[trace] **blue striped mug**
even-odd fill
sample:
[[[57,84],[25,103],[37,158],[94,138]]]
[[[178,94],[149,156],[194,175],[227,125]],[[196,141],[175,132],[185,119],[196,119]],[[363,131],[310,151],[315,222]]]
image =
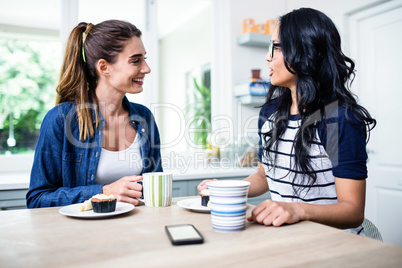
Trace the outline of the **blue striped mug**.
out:
[[[242,180],[219,180],[215,181],[211,181],[206,183],[208,187],[210,194],[211,218],[212,226],[215,231],[222,232],[233,232],[240,231],[245,229],[246,212],[247,206],[248,191],[250,184],[250,182]]]
[[[143,186],[143,201],[146,206],[153,207],[163,207],[170,206],[172,201],[172,188],[173,176],[171,173],[159,172],[154,172],[150,173],[146,173],[142,174],[143,178],[142,184]]]

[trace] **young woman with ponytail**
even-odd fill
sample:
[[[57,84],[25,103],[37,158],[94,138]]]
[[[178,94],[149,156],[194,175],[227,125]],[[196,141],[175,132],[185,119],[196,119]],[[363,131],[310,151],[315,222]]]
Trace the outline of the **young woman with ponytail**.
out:
[[[249,197],[257,196],[269,191],[272,199],[266,200],[254,208],[248,220],[267,225],[279,226],[306,220],[313,221],[361,234],[364,232],[361,225],[364,219],[365,195],[367,172],[366,164],[367,158],[366,149],[369,133],[376,123],[367,110],[358,104],[349,87],[354,77],[354,62],[342,53],[340,36],[331,19],[321,12],[310,8],[300,8],[280,17],[278,28],[274,31],[266,59],[270,69],[271,83],[266,102],[261,109],[258,123],[260,140],[259,160],[258,171],[244,180],[250,181]],[[204,181],[197,187],[200,191],[206,187]]]
[[[83,202],[98,193],[114,194],[118,201],[138,204],[142,187],[140,183],[142,173],[162,171],[160,153],[160,142],[158,129],[153,116],[149,109],[139,104],[129,102],[125,95],[129,93],[134,94],[142,92],[145,76],[151,71],[146,62],[146,52],[141,39],[141,31],[127,21],[109,20],[95,25],[88,23],[80,23],[72,31],[68,39],[57,90],[56,106],[47,113],[42,124],[35,154],[27,200],[28,208],[60,206]]]

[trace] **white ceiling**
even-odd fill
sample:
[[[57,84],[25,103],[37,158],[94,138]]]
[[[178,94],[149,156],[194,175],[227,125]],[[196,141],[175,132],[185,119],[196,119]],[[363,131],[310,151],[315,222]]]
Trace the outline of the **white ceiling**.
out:
[[[60,28],[61,0],[0,0],[0,24],[12,25],[52,29],[56,30]],[[96,23],[111,18],[127,20],[132,22],[141,29],[143,26],[145,9],[143,0],[79,0],[79,21],[84,21]],[[204,9],[210,6],[212,0],[157,0],[158,6],[158,26],[159,36],[163,37],[176,28]]]

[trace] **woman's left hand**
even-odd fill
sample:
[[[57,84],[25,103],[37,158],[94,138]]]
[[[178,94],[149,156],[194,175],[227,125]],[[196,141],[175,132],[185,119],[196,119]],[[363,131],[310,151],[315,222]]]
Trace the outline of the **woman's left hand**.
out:
[[[269,226],[270,225],[276,226],[280,226],[284,224],[290,224],[299,222],[301,219],[300,211],[297,207],[297,203],[293,203],[281,202],[273,201],[268,199],[261,203],[253,209],[252,214],[247,219],[248,221],[252,221]]]

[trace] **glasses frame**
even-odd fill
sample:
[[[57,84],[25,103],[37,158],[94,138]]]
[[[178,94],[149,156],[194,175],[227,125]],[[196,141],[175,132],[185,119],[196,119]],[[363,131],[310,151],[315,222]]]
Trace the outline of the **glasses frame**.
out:
[[[274,56],[274,48],[276,48],[281,47],[281,43],[278,43],[270,42],[268,50],[269,52],[270,57],[273,58]]]

